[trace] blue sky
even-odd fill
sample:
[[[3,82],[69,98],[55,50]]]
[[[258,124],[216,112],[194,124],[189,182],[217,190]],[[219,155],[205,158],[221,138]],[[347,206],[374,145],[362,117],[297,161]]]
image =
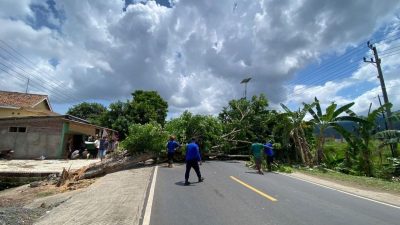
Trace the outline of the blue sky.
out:
[[[101,103],[106,106],[111,102],[128,100],[136,89],[155,90],[169,103],[169,117],[176,117],[186,109],[194,113],[217,115],[229,100],[242,97],[244,86],[239,83],[243,78],[252,77],[247,89],[248,96],[262,94],[266,95],[272,108],[280,110],[280,103],[284,103],[294,110],[317,97],[324,107],[333,101],[341,105],[354,101],[353,110],[361,114],[366,114],[371,102],[375,108],[379,105],[377,94],[382,95],[375,65],[362,61],[363,56],[371,58],[371,52],[366,43],[370,39],[382,56],[382,66],[390,101],[394,103],[394,109],[399,110],[400,96],[399,85],[400,21],[400,3],[396,1],[372,1],[367,4],[354,1],[323,1],[309,0],[293,2],[260,0],[237,1],[233,0],[211,1],[179,0],[73,1],[5,0],[0,3],[0,90],[25,92],[27,78],[30,78],[29,92],[48,94],[56,112],[65,113],[69,107],[84,101]]]

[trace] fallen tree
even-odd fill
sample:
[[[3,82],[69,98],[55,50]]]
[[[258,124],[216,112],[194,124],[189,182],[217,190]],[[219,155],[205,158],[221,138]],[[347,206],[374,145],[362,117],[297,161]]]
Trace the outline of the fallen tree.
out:
[[[73,182],[85,179],[89,179],[106,175],[106,174],[134,168],[135,168],[144,164],[141,163],[156,157],[153,153],[144,153],[137,155],[133,156],[129,156],[125,153],[115,153],[110,156],[102,161],[94,163],[77,170],[71,171],[64,169],[56,186],[62,186],[67,184]]]

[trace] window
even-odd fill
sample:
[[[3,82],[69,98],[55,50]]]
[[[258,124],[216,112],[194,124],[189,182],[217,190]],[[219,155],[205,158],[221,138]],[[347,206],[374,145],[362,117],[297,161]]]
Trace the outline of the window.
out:
[[[26,132],[26,127],[18,127],[18,132]]]
[[[16,127],[9,127],[9,132],[17,132],[18,130],[18,128]]]
[[[26,127],[9,127],[9,132],[18,132],[25,133],[27,129]]]

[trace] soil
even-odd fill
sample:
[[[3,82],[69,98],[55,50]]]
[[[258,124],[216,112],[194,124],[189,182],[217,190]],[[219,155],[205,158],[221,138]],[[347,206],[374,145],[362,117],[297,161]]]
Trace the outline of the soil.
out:
[[[7,224],[31,224],[43,215],[48,211],[57,206],[57,204],[43,204],[36,207],[26,207],[30,204],[36,200],[49,196],[58,195],[65,192],[70,192],[73,190],[81,189],[86,187],[93,183],[94,179],[89,180],[85,180],[71,184],[68,186],[57,187],[53,184],[46,181],[40,182],[40,186],[32,188],[29,184],[18,187],[5,190],[0,192],[0,225]]]

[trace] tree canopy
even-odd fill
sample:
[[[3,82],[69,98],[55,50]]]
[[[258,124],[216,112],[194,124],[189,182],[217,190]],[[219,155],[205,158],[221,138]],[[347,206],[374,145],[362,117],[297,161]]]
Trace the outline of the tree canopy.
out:
[[[168,110],[168,103],[155,91],[148,91],[138,90],[132,93],[133,99],[129,103],[129,107],[128,111],[131,118],[134,123],[145,124],[151,121],[155,121],[163,126],[164,125]]]
[[[70,115],[86,120],[94,124],[99,125],[101,124],[100,119],[102,115],[103,114],[107,111],[106,107],[99,103],[92,103],[85,102],[75,105],[68,109],[67,114]]]

